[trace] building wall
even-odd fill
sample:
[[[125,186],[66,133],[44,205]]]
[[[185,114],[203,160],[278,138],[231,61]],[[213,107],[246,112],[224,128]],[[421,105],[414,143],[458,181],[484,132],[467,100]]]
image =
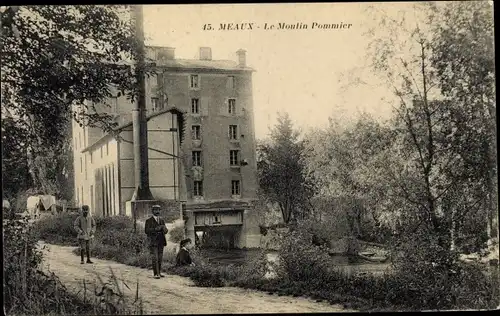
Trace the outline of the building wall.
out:
[[[88,193],[87,197],[88,203],[95,212],[96,215],[105,216],[116,215],[120,214],[119,204],[118,151],[118,145],[116,139],[111,138],[107,141],[102,143],[86,153],[88,162],[87,173],[88,180],[86,184],[86,189]]]
[[[178,156],[178,133],[176,130],[172,131],[171,128],[177,128],[177,123],[176,116],[170,113],[164,113],[150,119],[148,123],[148,146],[150,190],[156,200],[168,200],[179,199],[179,160],[170,155]],[[120,208],[124,212],[126,201],[131,200],[135,189],[134,154],[132,127],[129,127],[120,134],[121,138],[120,143],[120,175],[121,191]]]
[[[88,151],[81,152],[101,137],[95,128],[82,127],[75,121],[73,121],[73,131],[72,131],[74,159],[74,171],[75,191],[74,196],[76,204],[80,206],[85,204],[89,206],[91,214],[98,215],[112,215],[119,214],[118,189],[117,141],[111,138]]]
[[[182,146],[186,170],[187,201],[209,201],[231,199],[251,200],[256,198],[257,181],[256,176],[255,140],[253,124],[253,107],[251,74],[231,73],[222,74],[197,71],[199,72],[167,72],[162,75],[163,91],[167,95],[169,106],[174,106],[187,112],[186,125],[186,136]],[[200,180],[203,180],[203,198],[194,198],[193,193],[193,182],[196,178],[195,171],[192,167],[192,150],[202,150],[202,167]],[[249,161],[247,166],[231,167],[229,161],[229,153],[231,149],[240,150],[240,158]],[[231,180],[241,180],[241,196],[231,196]],[[189,89],[189,79],[191,74],[198,74],[200,78],[200,88],[196,90]],[[195,141],[191,139],[191,125],[201,125],[201,140]],[[229,125],[238,125],[238,141],[230,141],[229,135]],[[191,102],[192,98],[199,98],[200,114],[192,114]],[[228,98],[236,98],[236,114],[228,114]],[[228,85],[228,76],[234,76],[236,85],[231,89]]]
[[[164,109],[174,106],[186,112],[184,141],[178,145],[178,132],[169,129],[178,127],[175,115],[167,113],[152,117],[148,124],[149,168],[150,188],[154,197],[161,200],[177,199],[188,204],[230,200],[251,201],[256,199],[257,179],[256,145],[255,140],[251,72],[235,70],[189,69],[165,69],[159,76],[150,76],[146,82],[146,106],[148,115],[162,109],[153,109],[153,98],[157,98],[162,104]],[[90,153],[80,155],[79,151],[102,138],[104,134],[101,130],[89,128],[84,130],[76,126],[73,132],[75,147],[75,195],[81,203],[92,204],[96,212],[103,215],[125,213],[125,203],[131,199],[135,188],[134,173],[132,125],[126,128],[119,134],[123,139],[118,142],[112,139],[108,143],[108,155],[100,157],[101,144]],[[96,104],[96,111],[102,113],[115,113],[115,121],[121,125],[132,121],[131,111],[135,105],[121,95],[105,102],[110,106]],[[255,236],[259,235],[258,226],[251,220],[252,210],[248,208],[242,215],[243,220],[238,239],[239,247],[256,247]],[[230,166],[230,150],[239,150],[239,160],[245,160],[248,165]],[[192,150],[202,150],[202,167],[192,166]],[[193,196],[193,180],[203,180],[203,197]],[[191,127],[195,124],[201,126],[201,140],[193,140],[191,136]],[[192,73],[200,76],[200,85],[198,89],[191,89],[189,84]],[[231,180],[240,180],[240,195],[232,195],[231,188]],[[191,98],[199,98],[199,114],[191,113]],[[237,125],[237,140],[229,140],[229,125]],[[228,113],[228,98],[234,98],[236,102],[235,113]],[[187,222],[189,237],[193,233],[194,217]],[[80,157],[85,166],[85,172],[79,172]],[[82,132],[82,146],[75,136]],[[181,156],[180,160],[173,159],[167,153]],[[231,219],[233,215],[227,213],[222,216]],[[234,79],[234,85],[230,86],[230,77]],[[188,208],[186,213],[194,215]]]
[[[212,212],[195,212],[195,225],[198,226],[219,224],[222,225],[238,225],[243,224],[243,211],[216,211]]]
[[[252,248],[257,248],[261,246],[261,236],[262,236],[260,232],[258,215],[251,209],[246,209],[243,214],[243,226],[241,230],[243,234],[243,238],[241,238],[241,247]]]

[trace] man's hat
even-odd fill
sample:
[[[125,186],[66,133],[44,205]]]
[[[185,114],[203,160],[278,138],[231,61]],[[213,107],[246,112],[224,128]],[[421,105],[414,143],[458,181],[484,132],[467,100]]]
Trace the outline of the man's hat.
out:
[[[159,205],[154,205],[153,204],[152,209],[161,209],[161,206]]]
[[[87,210],[88,211],[89,210],[89,206],[87,205],[82,205],[81,208],[83,210]]]

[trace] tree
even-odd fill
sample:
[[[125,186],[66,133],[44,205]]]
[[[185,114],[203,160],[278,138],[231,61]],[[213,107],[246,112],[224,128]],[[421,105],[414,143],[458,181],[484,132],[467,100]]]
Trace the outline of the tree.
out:
[[[463,286],[467,283],[463,277],[457,278],[453,275],[461,266],[458,262],[458,251],[462,250],[456,237],[465,232],[465,221],[477,220],[497,211],[493,200],[496,169],[493,162],[496,158],[496,150],[493,146],[494,114],[492,27],[491,10],[488,3],[471,2],[449,3],[426,2],[415,4],[401,4],[397,15],[384,13],[383,6],[371,8],[380,23],[370,35],[369,67],[393,92],[398,101],[394,103],[395,116],[392,123],[396,134],[392,151],[404,162],[394,174],[394,187],[404,199],[402,234],[398,246],[406,255],[396,261],[396,270],[403,275],[408,275],[411,283],[418,282],[422,272],[432,276],[431,280],[445,279],[439,290],[452,294],[444,304],[456,305],[457,294],[451,292],[453,287]],[[491,285],[494,291],[498,289],[498,265],[492,275]],[[484,228],[483,223],[475,222]]]
[[[2,117],[1,123],[2,137],[2,186],[3,196],[9,199],[15,197],[16,193],[22,191],[27,190],[32,184],[30,176],[28,172],[28,165],[26,147],[26,134],[16,125],[14,120],[10,117]]]
[[[312,185],[305,180],[303,173],[304,168],[301,155],[303,146],[302,142],[299,138],[299,132],[295,130],[288,114],[278,114],[278,123],[271,131],[271,136],[269,142],[258,145],[258,170],[260,187],[263,193],[271,203],[277,203],[282,213],[283,219],[287,225],[292,220],[299,220],[305,218],[309,210],[309,200],[312,195]]]
[[[479,187],[477,198],[484,202],[481,208],[486,210],[487,225],[489,238],[488,246],[490,252],[496,252],[496,263],[492,262],[491,269],[494,284],[498,284],[498,206],[497,202],[498,192],[497,176],[496,117],[494,42],[494,21],[491,3],[480,1],[469,2],[455,2],[443,8],[440,15],[440,23],[436,24],[433,30],[436,35],[433,42],[433,55],[432,62],[440,79],[441,92],[450,103],[457,133],[461,137],[456,140],[458,148],[465,149],[457,152],[466,161],[471,181]]]
[[[480,34],[479,29],[489,28],[485,14],[474,13],[478,6],[489,7],[486,3],[470,4],[468,8],[441,3],[428,2],[413,4],[402,4],[389,10],[396,10],[397,14],[386,12],[384,5],[372,6],[368,11],[380,23],[366,34],[370,37],[366,58],[368,65],[364,69],[371,71],[379,81],[392,91],[396,100],[393,104],[395,116],[392,122],[395,134],[391,155],[386,156],[401,163],[387,164],[387,169],[393,176],[389,181],[396,192],[393,196],[400,196],[407,234],[411,235],[418,231],[426,230],[436,237],[441,246],[456,249],[456,238],[464,228],[460,226],[465,220],[481,218],[480,214],[485,212],[483,191],[485,187],[481,180],[486,178],[473,164],[481,169],[487,160],[483,154],[491,141],[482,131],[490,125],[477,119],[471,101],[468,105],[453,96],[458,90],[448,88],[468,77],[476,79],[465,82],[464,86],[477,87],[477,79],[491,82],[492,74],[479,67],[469,75],[470,67],[480,65],[485,56],[492,56],[490,46],[478,43],[488,35],[481,35],[476,42],[467,43],[467,25],[476,24],[475,34]],[[468,58],[458,53],[463,47],[466,55],[473,56],[477,44],[483,53],[470,63]],[[456,38],[445,41],[441,39],[443,32],[448,32]],[[470,19],[474,16],[484,22],[476,23]],[[452,71],[462,65],[462,73]],[[468,92],[462,88],[462,100]],[[451,73],[457,74],[450,83]],[[367,81],[357,80],[356,85]],[[483,79],[478,78],[477,74],[483,74]],[[491,34],[491,28],[483,33]]]
[[[125,94],[133,101],[137,93],[134,71],[131,61],[135,56],[137,42],[134,37],[133,25],[126,6],[76,5],[74,6],[42,6],[4,7],[1,13],[1,61],[2,77],[1,81],[2,109],[6,109],[11,113],[15,123],[27,136],[26,142],[34,185],[49,190],[48,185],[41,180],[43,170],[48,167],[46,163],[35,162],[35,157],[43,157],[49,147],[64,147],[63,143],[69,122],[74,118],[82,125],[101,127],[108,132],[115,124],[108,114],[96,112],[94,104],[106,104],[106,99],[116,93]],[[54,165],[50,168],[60,170],[60,166]],[[59,156],[60,152],[56,151],[53,156]]]
[[[397,18],[376,8],[372,8],[381,22],[378,33],[373,33],[369,52],[373,69],[394,93],[399,100],[399,105],[394,106],[396,116],[393,122],[398,137],[394,151],[408,162],[398,171],[394,173],[398,190],[411,207],[406,209],[405,215],[407,231],[411,236],[416,230],[424,230],[436,236],[440,246],[454,248],[453,238],[457,219],[462,217],[480,201],[476,193],[479,187],[468,180],[468,162],[459,154],[472,149],[464,142],[458,142],[461,136],[453,116],[458,108],[448,100],[442,100],[440,74],[434,66],[434,58],[433,45],[435,41],[435,33],[432,28],[439,20],[444,5],[433,3],[413,4],[411,10],[401,11]]]
[[[330,126],[325,130],[314,130],[306,136],[304,153],[305,161],[305,171],[308,178],[317,185],[318,190],[313,204],[318,211],[322,211],[322,216],[339,219],[339,217],[347,218],[351,235],[361,238],[373,238],[376,230],[383,230],[392,224],[385,220],[384,213],[395,211],[389,196],[389,178],[387,174],[388,149],[392,146],[393,131],[388,127],[376,122],[370,115],[364,114],[358,120],[347,126],[341,126],[337,120],[330,118]]]

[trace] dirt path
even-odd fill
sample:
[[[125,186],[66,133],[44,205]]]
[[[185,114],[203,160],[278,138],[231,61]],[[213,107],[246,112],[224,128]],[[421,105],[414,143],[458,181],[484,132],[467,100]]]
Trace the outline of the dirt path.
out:
[[[82,289],[83,278],[88,283],[93,284],[96,279],[96,271],[106,281],[110,275],[110,267],[114,270],[116,275],[128,285],[133,290],[124,289],[125,294],[133,298],[137,281],[139,281],[139,291],[144,303],[144,308],[148,314],[204,314],[227,313],[287,313],[310,312],[347,312],[342,306],[316,302],[305,298],[283,297],[273,296],[263,292],[232,287],[216,288],[203,288],[194,286],[189,278],[172,275],[167,275],[165,279],[156,280],[151,277],[151,271],[106,260],[92,259],[95,263],[81,265],[79,258],[72,253],[73,247],[67,247],[45,244],[47,251],[45,258],[44,267],[55,273],[66,286],[70,290],[77,292]]]

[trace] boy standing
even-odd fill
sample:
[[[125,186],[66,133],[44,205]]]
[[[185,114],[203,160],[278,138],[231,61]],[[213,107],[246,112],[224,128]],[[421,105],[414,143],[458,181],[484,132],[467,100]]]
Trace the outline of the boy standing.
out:
[[[77,238],[80,246],[81,264],[84,264],[84,248],[88,257],[86,262],[91,264],[93,263],[90,259],[90,250],[89,243],[95,232],[96,225],[95,221],[91,215],[89,215],[89,205],[83,205],[81,209],[82,209],[82,215],[78,216],[74,223],[74,227],[78,234]]]

